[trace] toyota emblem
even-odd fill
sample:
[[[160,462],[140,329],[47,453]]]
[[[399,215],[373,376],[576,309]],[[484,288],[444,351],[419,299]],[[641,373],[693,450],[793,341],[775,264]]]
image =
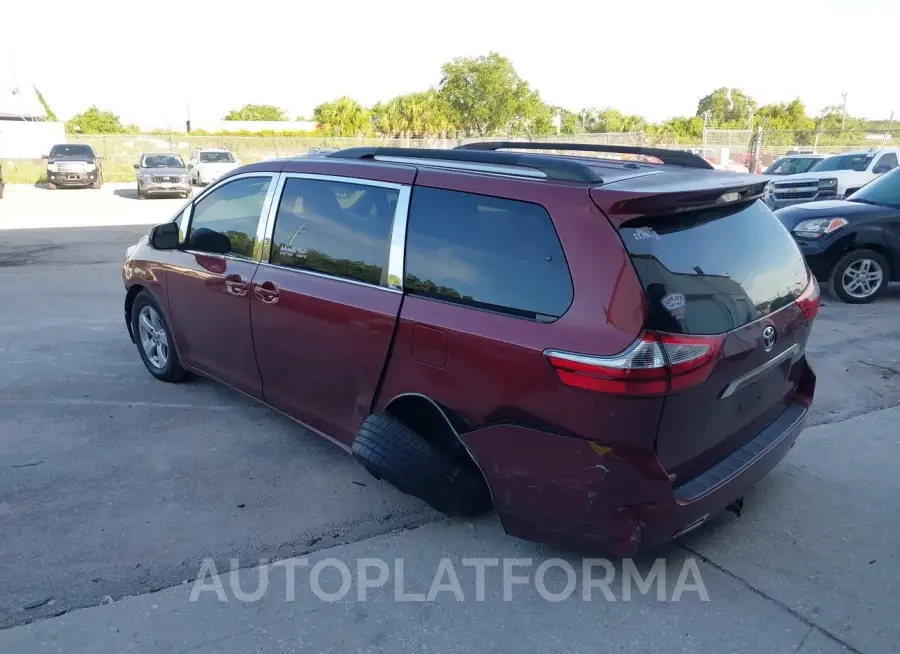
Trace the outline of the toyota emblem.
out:
[[[774,327],[770,325],[765,328],[762,333],[762,339],[764,347],[767,351],[772,349],[776,342],[777,338],[777,333]]]

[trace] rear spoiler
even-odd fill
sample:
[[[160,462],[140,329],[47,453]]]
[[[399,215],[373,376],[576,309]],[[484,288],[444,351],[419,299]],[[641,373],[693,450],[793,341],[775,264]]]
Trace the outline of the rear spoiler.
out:
[[[594,202],[617,225],[637,217],[672,214],[753,202],[762,196],[770,178],[742,173],[697,176],[697,175],[669,173],[632,178],[592,188],[590,194]]]

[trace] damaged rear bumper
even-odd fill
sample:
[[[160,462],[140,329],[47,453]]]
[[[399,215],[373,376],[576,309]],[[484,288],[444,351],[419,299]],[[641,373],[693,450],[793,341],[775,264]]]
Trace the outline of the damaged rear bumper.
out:
[[[626,557],[665,543],[696,528],[740,499],[744,494],[786,456],[804,427],[816,379],[810,368],[807,387],[776,421],[745,445],[697,477],[675,487],[653,451],[642,448],[604,444],[511,425],[498,425],[460,435],[463,441],[485,475],[504,529],[511,535],[528,540],[547,543],[580,551]]]

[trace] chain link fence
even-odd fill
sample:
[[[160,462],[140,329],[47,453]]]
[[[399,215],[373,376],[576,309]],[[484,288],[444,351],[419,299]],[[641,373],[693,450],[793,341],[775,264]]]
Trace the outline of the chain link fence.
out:
[[[198,136],[181,134],[161,135],[69,135],[68,142],[89,144],[101,158],[105,182],[132,181],[135,177],[133,167],[142,152],[178,152],[186,161],[194,148],[212,147],[229,149],[243,164],[269,159],[303,156],[315,148],[343,148],[363,146],[438,148],[452,148],[468,142],[488,140],[528,140],[540,142],[583,143],[602,145],[644,146],[690,150],[702,155],[717,167],[735,170],[748,170],[757,152],[756,143],[761,132],[750,130],[706,129],[700,137],[678,139],[670,135],[652,135],[641,132],[621,132],[510,138],[506,137],[454,139],[409,139],[253,136]],[[900,143],[900,129],[881,135],[861,132],[769,131],[762,129],[758,152],[760,169],[770,165],[777,157],[792,151],[829,153],[865,150]],[[34,183],[44,180],[46,165],[42,160],[8,160],[3,163],[4,175],[8,182]]]

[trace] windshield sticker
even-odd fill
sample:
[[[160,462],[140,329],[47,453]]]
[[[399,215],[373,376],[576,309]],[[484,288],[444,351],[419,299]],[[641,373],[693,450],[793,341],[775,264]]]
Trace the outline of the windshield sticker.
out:
[[[640,240],[655,239],[660,238],[653,228],[647,227],[641,227],[636,229],[635,230],[633,236],[635,240],[642,241]]]

